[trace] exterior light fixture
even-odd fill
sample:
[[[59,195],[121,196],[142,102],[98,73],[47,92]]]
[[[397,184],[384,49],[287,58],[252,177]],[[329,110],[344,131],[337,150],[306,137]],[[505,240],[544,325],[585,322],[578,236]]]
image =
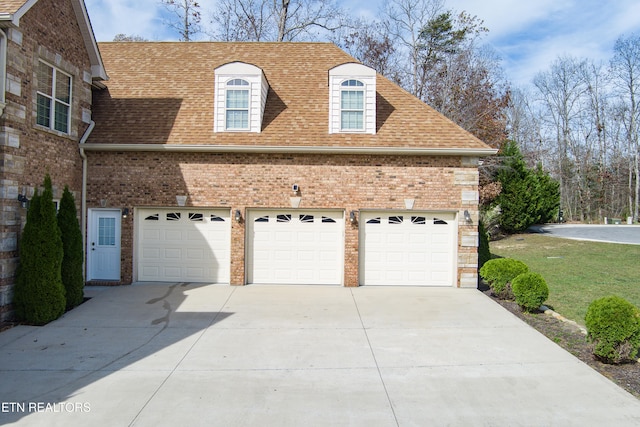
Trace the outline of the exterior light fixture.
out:
[[[355,225],[357,223],[356,212],[352,210],[349,214],[349,221],[353,224]]]
[[[129,208],[123,208],[122,213],[122,218],[125,219],[128,217],[129,213]]]
[[[242,221],[242,215],[240,211],[241,210],[236,210],[234,216],[236,222],[241,223]]]
[[[185,195],[176,195],[176,201],[178,205],[179,206],[181,207],[185,206],[187,198],[187,196]]]
[[[468,210],[465,210],[464,213],[464,218],[466,222],[466,223],[470,224],[472,223],[472,219],[470,214]]]
[[[29,199],[24,195],[22,194],[18,194],[17,200],[21,203],[22,208],[27,208],[29,203]]]

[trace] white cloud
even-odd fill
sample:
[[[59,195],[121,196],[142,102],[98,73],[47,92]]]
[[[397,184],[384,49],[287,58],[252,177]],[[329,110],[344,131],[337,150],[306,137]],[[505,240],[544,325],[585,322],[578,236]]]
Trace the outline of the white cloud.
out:
[[[557,57],[567,55],[599,61],[606,61],[611,57],[614,40],[621,34],[640,30],[640,4],[635,0],[614,0],[604,2],[600,0],[566,0],[560,1],[544,0],[534,1],[502,0],[491,0],[480,2],[476,0],[449,0],[446,5],[456,10],[466,10],[484,20],[490,31],[487,41],[503,56],[506,73],[512,82],[518,85],[528,84],[536,73],[546,70]]]
[[[85,0],[85,1],[97,41],[111,41],[116,34],[139,35],[151,40],[166,40],[172,38],[162,22],[161,13],[161,6],[157,0]]]

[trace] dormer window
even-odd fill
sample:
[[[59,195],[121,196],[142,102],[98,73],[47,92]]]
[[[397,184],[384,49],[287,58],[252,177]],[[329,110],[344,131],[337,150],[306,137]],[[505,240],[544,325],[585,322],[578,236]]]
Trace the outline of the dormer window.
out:
[[[341,87],[341,130],[364,130],[364,85],[361,81],[352,79],[342,82]]]
[[[269,87],[263,72],[260,68],[250,64],[239,62],[233,62],[221,66],[215,69],[215,101],[214,132],[261,132],[264,110]]]
[[[246,80],[240,79],[232,79],[226,83],[226,130],[249,130],[249,84]]]
[[[376,72],[371,68],[357,63],[348,63],[332,68],[329,72],[329,133],[355,133],[376,134]]]

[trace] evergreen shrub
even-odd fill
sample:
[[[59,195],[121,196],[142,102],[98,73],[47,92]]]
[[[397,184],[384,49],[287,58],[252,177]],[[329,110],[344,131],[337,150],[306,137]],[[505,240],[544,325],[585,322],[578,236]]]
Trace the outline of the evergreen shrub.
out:
[[[60,203],[57,219],[58,225],[60,229],[63,248],[63,258],[61,268],[61,274],[62,280],[66,293],[66,309],[68,310],[82,303],[84,296],[83,292],[84,288],[83,265],[83,249],[82,234],[78,220],[74,196],[66,185]]]
[[[511,290],[511,281],[516,277],[521,274],[528,272],[528,266],[522,262],[514,259],[506,258],[500,258],[487,261],[480,269],[480,275],[489,285],[494,295],[501,299],[515,299]]]
[[[56,213],[52,198],[52,186],[50,177],[46,175],[44,183],[44,190],[41,196],[37,190],[30,203],[27,215],[27,220],[22,233],[19,250],[20,260],[17,272],[13,303],[17,317],[33,325],[43,325],[59,317],[64,313],[66,304],[65,297],[65,291],[61,277],[61,266],[63,255],[63,251],[59,228],[56,219]]]
[[[593,301],[588,307],[585,320],[588,333],[587,337],[593,346],[593,353],[596,358],[606,363],[617,364],[636,360],[640,344],[640,309],[621,297],[609,296]]]
[[[540,274],[531,272],[518,275],[513,279],[511,288],[515,298],[516,303],[525,311],[532,312],[538,310],[541,305],[545,302],[549,295],[549,289],[545,280]]]
[[[491,259],[489,236],[485,227],[483,221],[480,221],[478,227],[479,236],[478,259],[478,265],[480,269],[485,263]]]

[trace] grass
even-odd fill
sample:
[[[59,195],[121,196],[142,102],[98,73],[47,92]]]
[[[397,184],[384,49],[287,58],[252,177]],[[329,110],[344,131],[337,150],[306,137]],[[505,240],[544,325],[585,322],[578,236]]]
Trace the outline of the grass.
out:
[[[547,282],[550,292],[549,298],[545,304],[564,316],[584,326],[584,320],[588,305],[594,300],[608,295],[617,295],[640,307],[640,276],[638,266],[640,259],[640,246],[579,241],[564,239],[536,234],[520,234],[489,243],[491,251],[494,256],[514,258],[526,263],[532,271],[541,274]]]

